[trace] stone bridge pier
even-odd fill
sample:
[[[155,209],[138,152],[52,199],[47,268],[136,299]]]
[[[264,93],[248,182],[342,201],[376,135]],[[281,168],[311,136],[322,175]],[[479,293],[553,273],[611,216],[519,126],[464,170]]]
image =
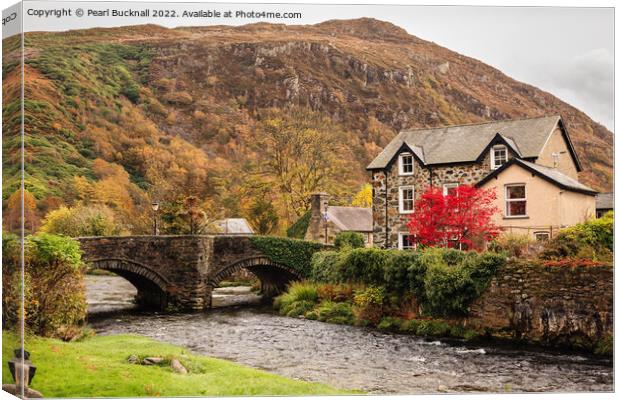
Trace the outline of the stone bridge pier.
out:
[[[139,305],[152,308],[190,311],[211,308],[211,292],[224,280],[238,270],[244,268],[257,276],[261,283],[261,291],[264,296],[272,296],[282,291],[290,281],[302,278],[296,270],[273,261],[253,245],[250,236],[136,236],[114,237],[88,237],[78,238],[83,252],[83,260],[95,268],[110,271],[125,278],[135,286],[138,292],[136,299]]]

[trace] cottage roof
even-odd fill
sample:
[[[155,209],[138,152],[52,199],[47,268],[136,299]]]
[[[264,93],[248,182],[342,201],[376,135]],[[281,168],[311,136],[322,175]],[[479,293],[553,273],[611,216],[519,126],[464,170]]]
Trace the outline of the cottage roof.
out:
[[[560,115],[534,118],[500,121],[425,129],[407,130],[401,131],[367,167],[368,170],[383,169],[389,165],[403,146],[414,152],[426,165],[439,164],[445,164],[476,161],[491,142],[499,135],[521,158],[534,159],[538,157],[548,139],[558,124],[564,129]],[[567,143],[578,170],[581,168],[568,134],[565,134]]]
[[[224,219],[218,220],[214,223],[219,229],[218,233],[227,234],[253,234],[254,232],[247,220],[244,218],[228,218]]]
[[[609,209],[613,209],[614,207],[614,194],[615,193],[612,192],[608,193],[601,193],[597,194],[596,199],[596,209],[603,209],[601,210]]]
[[[476,186],[481,186],[513,165],[517,165],[525,169],[555,185],[565,190],[577,192],[591,195],[595,195],[597,193],[595,190],[560,172],[556,169],[543,166],[520,159],[514,158],[507,163],[482,179]]]
[[[328,220],[334,223],[337,227],[343,231],[372,232],[373,230],[373,221],[371,208],[352,207],[328,206],[327,209]]]

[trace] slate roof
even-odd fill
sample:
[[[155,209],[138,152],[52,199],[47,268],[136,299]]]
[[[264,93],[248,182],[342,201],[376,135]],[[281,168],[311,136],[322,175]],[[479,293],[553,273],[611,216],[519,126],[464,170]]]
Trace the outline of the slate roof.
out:
[[[514,158],[507,163],[482,179],[476,186],[481,186],[513,165],[516,164],[557,186],[565,190],[594,195],[597,193],[595,190],[560,172],[556,169],[543,166],[520,159]]]
[[[218,227],[220,234],[254,234],[254,232],[247,220],[244,218],[227,218],[225,219],[214,221],[214,225]]]
[[[613,209],[614,207],[614,193],[612,192],[610,193],[601,193],[597,194],[596,199],[596,209],[603,209],[601,210],[609,209]]]
[[[426,129],[406,130],[401,131],[367,167],[368,170],[383,169],[388,165],[403,146],[407,146],[427,165],[476,161],[492,140],[498,135],[522,158],[529,159],[538,157],[548,138],[561,120],[560,116],[541,117],[515,120],[495,121],[484,123],[452,126]],[[567,135],[570,150],[579,170],[581,168],[571,143]]]
[[[333,222],[337,227],[344,231],[369,232],[373,232],[373,225],[372,212],[371,208],[352,207],[328,206],[327,211],[329,221]]]

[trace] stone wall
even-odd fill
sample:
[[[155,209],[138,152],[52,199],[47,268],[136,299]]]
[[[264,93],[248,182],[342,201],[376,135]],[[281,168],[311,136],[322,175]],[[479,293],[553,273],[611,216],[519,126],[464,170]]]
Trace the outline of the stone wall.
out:
[[[472,305],[468,323],[478,328],[486,328],[497,334],[552,346],[573,346],[591,349],[601,340],[613,336],[613,266],[549,267],[511,260],[492,281],[485,294]]]

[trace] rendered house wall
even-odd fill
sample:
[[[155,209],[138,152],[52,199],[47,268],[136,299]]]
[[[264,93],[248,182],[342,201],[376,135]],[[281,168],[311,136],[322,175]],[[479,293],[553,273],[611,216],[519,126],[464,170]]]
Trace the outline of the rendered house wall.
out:
[[[595,211],[595,196],[564,190],[535,175],[514,164],[481,187],[495,189],[497,196],[495,204],[501,211],[494,216],[494,222],[503,227],[509,232],[532,235],[537,231],[551,231],[579,223],[594,215]],[[505,210],[506,195],[505,190],[506,185],[520,183],[526,184],[526,211],[527,217],[506,217]]]

